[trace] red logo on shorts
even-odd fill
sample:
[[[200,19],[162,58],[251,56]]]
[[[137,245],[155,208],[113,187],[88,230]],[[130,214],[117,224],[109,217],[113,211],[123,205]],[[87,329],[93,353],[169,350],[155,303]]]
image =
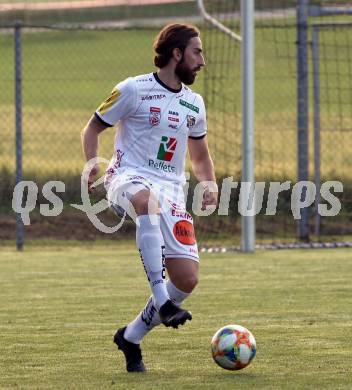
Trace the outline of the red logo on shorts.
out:
[[[174,235],[179,242],[185,245],[192,245],[196,244],[196,240],[194,230],[193,224],[185,220],[182,220],[177,222],[174,226],[173,231]]]

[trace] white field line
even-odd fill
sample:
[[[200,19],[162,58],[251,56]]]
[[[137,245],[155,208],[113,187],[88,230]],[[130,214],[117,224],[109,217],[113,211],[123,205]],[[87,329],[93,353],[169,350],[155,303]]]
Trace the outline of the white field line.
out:
[[[0,12],[6,12],[20,10],[45,10],[68,9],[72,9],[93,8],[114,6],[123,5],[147,5],[158,4],[175,3],[181,1],[179,0],[114,0],[83,0],[81,1],[74,1],[76,2],[69,1],[42,3],[29,3],[25,2],[15,3],[8,3],[0,4]],[[183,1],[194,1],[192,0],[181,0]]]

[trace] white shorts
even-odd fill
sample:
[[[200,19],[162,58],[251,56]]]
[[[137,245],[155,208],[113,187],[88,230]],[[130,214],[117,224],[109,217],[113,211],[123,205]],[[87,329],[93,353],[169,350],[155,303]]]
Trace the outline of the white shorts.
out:
[[[148,189],[153,193],[158,200],[161,207],[160,220],[160,226],[164,241],[165,247],[165,258],[187,258],[195,261],[199,261],[198,248],[194,231],[193,218],[186,210],[183,190],[182,186],[178,185],[170,184],[141,176],[135,170],[126,169],[109,178],[105,183],[107,194],[108,202],[114,209],[121,208],[135,221],[136,219],[136,214],[131,204],[130,200],[133,195],[142,190]]]

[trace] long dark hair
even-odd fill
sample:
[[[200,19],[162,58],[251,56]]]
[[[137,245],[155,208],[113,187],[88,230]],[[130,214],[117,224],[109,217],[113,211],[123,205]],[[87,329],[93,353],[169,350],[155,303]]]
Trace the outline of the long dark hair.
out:
[[[199,30],[195,26],[183,24],[171,24],[164,27],[159,33],[154,42],[153,48],[156,54],[154,58],[154,63],[156,67],[161,68],[165,67],[169,62],[172,57],[172,53],[175,48],[179,48],[183,53],[191,38],[200,36]]]

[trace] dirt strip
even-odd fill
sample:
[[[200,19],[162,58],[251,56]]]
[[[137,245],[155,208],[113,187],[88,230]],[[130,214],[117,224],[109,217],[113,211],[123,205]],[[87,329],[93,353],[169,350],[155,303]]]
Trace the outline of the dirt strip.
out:
[[[116,6],[127,5],[129,6],[144,5],[163,4],[180,2],[180,0],[84,0],[80,1],[70,1],[38,3],[29,3],[25,2],[15,3],[8,3],[0,4],[0,12],[7,12],[21,10],[46,10],[67,9],[71,9],[94,8]],[[181,0],[186,2],[189,1],[194,1],[192,0]]]

